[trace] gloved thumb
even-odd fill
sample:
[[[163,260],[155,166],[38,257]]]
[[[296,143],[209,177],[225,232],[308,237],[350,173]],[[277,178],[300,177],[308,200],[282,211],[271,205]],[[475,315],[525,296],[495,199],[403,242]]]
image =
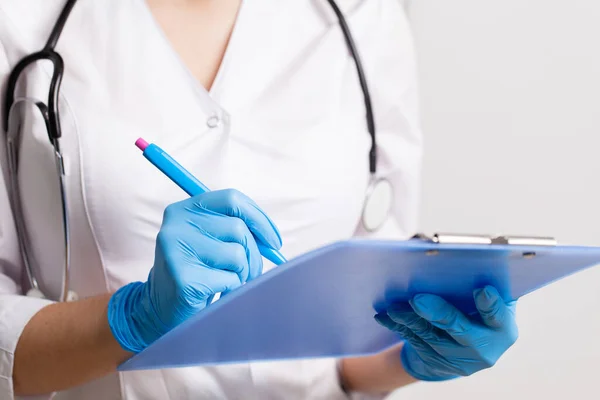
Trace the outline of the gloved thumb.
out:
[[[514,317],[513,313],[506,304],[496,289],[490,285],[474,291],[474,297],[475,303],[484,323],[489,327],[499,329],[505,327]]]

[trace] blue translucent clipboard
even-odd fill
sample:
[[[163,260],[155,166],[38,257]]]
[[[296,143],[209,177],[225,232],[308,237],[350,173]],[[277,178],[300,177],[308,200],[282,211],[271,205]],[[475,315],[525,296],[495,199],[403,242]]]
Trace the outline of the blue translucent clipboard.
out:
[[[388,303],[407,300],[416,293],[431,293],[441,295],[468,314],[475,312],[472,296],[473,289],[488,284],[495,285],[505,300],[514,300],[551,283],[600,263],[600,247],[557,246],[551,239],[495,238],[482,236],[436,235],[430,238],[422,236],[402,242],[352,240],[332,244],[301,256],[267,273],[211,305],[120,366],[120,371],[297,359],[367,355],[381,351],[399,343],[401,339],[375,322],[373,315]]]

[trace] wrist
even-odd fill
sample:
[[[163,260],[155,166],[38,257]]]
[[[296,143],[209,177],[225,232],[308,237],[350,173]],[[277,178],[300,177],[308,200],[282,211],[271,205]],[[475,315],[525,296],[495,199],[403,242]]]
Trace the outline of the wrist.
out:
[[[393,391],[411,384],[418,381],[408,373],[403,366],[399,354],[400,347],[396,346],[393,348],[389,349],[384,352],[369,356],[353,358],[347,358],[340,361],[340,385],[347,392],[351,392],[368,393],[376,395],[388,394]]]

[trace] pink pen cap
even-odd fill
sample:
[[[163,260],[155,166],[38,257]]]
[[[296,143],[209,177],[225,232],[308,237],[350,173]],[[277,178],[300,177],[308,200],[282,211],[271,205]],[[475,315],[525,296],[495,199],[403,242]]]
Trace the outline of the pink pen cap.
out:
[[[139,138],[135,143],[135,144],[140,150],[145,151],[145,150],[149,145],[149,143],[142,138]]]

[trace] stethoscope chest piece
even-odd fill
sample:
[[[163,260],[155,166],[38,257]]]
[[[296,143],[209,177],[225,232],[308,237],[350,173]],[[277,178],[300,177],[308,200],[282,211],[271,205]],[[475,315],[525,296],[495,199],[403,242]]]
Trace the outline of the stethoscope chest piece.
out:
[[[363,227],[369,232],[373,232],[379,229],[383,224],[391,212],[393,201],[393,188],[390,182],[386,179],[373,179],[371,182],[367,191],[362,217]]]

